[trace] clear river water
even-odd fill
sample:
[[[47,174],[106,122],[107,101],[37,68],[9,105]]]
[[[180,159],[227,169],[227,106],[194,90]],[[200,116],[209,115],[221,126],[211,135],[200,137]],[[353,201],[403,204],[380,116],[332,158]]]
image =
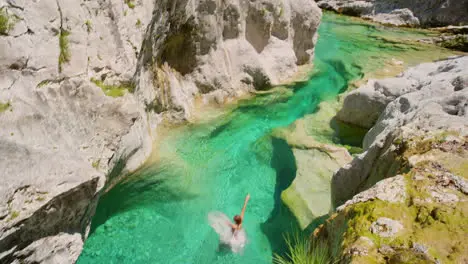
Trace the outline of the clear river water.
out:
[[[101,197],[92,225],[91,232],[78,263],[230,263],[259,264],[272,262],[273,253],[283,254],[285,250],[283,235],[298,228],[295,219],[282,204],[280,198],[281,191],[287,188],[295,178],[296,166],[292,151],[286,142],[271,135],[273,129],[287,126],[303,116],[314,114],[320,102],[335,99],[338,94],[345,91],[351,82],[370,76],[380,77],[393,74],[388,69],[397,70],[419,62],[446,57],[451,52],[430,46],[416,43],[416,39],[425,37],[430,33],[414,30],[389,28],[331,14],[325,13],[319,31],[320,36],[315,50],[314,69],[308,81],[293,84],[289,87],[241,101],[214,119],[176,128],[162,138],[155,149],[157,159],[129,177]],[[249,241],[243,254],[237,255],[219,249],[217,236],[207,223],[207,214],[211,211],[222,211],[231,217],[240,212],[246,193],[251,194],[244,225]]]

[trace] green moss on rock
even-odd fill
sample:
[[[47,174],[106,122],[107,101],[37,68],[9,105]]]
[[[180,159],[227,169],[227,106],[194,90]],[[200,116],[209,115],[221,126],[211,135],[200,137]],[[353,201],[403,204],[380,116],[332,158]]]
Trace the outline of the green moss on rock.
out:
[[[11,103],[9,102],[5,102],[7,103],[0,102],[0,113],[4,112],[11,108]]]
[[[92,78],[91,77],[91,82],[92,82],[102,89],[104,93],[108,96],[114,97],[114,98],[123,96],[127,92],[133,93],[135,89],[135,87],[134,83],[130,81],[126,82],[122,82],[118,85],[105,85],[103,81]]]
[[[439,44],[443,47],[450,49],[459,50],[464,52],[468,52],[468,35],[458,35],[453,38],[446,40],[443,41]]]
[[[468,234],[468,202],[464,193],[449,179],[455,175],[461,176],[453,163],[459,164],[462,159],[466,160],[468,149],[465,141],[457,133],[445,132],[440,134],[409,139],[398,138],[393,142],[397,146],[396,151],[401,159],[407,160],[416,157],[419,162],[408,166],[409,171],[405,175],[407,199],[401,203],[390,203],[376,199],[350,205],[343,210],[329,218],[325,225],[315,231],[316,235],[328,239],[330,245],[339,245],[334,254],[341,260],[348,263],[468,263],[468,245],[464,242]],[[372,233],[371,228],[373,222],[382,217],[389,218],[400,223],[404,228],[391,237],[385,237]],[[370,243],[363,243],[363,238],[370,239]],[[441,199],[439,195],[450,197],[452,199]],[[333,232],[341,227],[344,232]],[[456,161],[450,163],[450,158]]]
[[[63,29],[61,29],[59,35],[59,44],[60,52],[58,60],[59,68],[59,72],[62,72],[64,63],[68,63],[70,61],[71,55],[69,49],[69,44],[68,37],[70,34],[69,32]]]
[[[0,8],[0,35],[8,35],[9,31],[13,28],[16,22],[16,17],[9,14],[5,8]]]

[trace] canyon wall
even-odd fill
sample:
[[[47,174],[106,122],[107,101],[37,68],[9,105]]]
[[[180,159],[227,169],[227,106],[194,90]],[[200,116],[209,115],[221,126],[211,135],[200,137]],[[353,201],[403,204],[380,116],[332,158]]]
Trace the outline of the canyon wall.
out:
[[[155,130],[162,120],[179,121],[189,119],[197,98],[204,103],[215,102],[222,103],[229,99],[257,89],[267,89],[294,76],[300,65],[309,64],[313,58],[321,12],[314,2],[303,0],[222,1],[218,0],[191,1],[147,0],[94,0],[90,1],[50,0],[36,1],[0,0],[0,178],[3,182],[0,188],[0,263],[73,263],[79,255],[101,190],[115,178],[137,169],[151,153]]]

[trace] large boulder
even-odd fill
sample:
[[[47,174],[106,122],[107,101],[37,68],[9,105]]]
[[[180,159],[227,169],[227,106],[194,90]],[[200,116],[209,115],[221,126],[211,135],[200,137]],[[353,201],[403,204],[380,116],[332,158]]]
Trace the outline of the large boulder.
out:
[[[0,0],[0,169],[0,179],[4,182],[0,187],[0,263],[73,263],[80,253],[100,192],[111,186],[113,181],[138,168],[151,153],[154,130],[164,118],[181,120],[189,117],[196,98],[202,94],[203,99],[221,102],[228,97],[234,97],[254,89],[264,89],[292,77],[301,65],[307,64],[312,60],[321,12],[313,1],[266,0],[248,1],[218,1],[120,0],[98,1],[44,0],[40,1]],[[46,252],[57,252],[53,256]]]
[[[347,105],[351,105],[350,112],[357,112],[357,103],[345,104],[339,116],[346,122],[361,124],[371,116],[379,115],[378,120],[366,135],[363,144],[365,152],[354,159],[351,163],[337,171],[332,180],[333,206],[339,206],[356,194],[372,186],[378,181],[393,175],[401,168],[402,162],[398,154],[398,147],[395,142],[405,140],[430,133],[434,134],[449,131],[456,133],[463,137],[468,134],[468,78],[468,56],[431,63],[426,63],[410,69],[397,78],[393,78],[379,82],[373,81],[351,94],[353,101],[357,99],[361,113],[357,118],[343,113],[347,111]],[[374,105],[383,104],[388,102],[383,111],[372,107]],[[375,83],[384,83],[385,85],[375,85]],[[388,87],[382,90],[378,90],[382,87]],[[398,84],[391,87],[392,83]]]
[[[468,18],[467,14],[468,0],[443,1],[431,0],[418,0],[414,1],[400,0],[391,1],[387,0],[366,0],[362,1],[348,0],[318,0],[318,5],[322,8],[349,15],[365,17],[384,24],[391,24],[399,26],[417,26],[419,25],[431,27],[445,25],[451,25],[468,24]]]
[[[372,81],[352,94],[350,100],[358,100],[361,104],[361,111],[377,112],[378,119],[364,139],[364,152],[334,174],[331,183],[332,201],[336,211],[314,233],[316,237],[326,240],[335,261],[341,263],[463,263],[468,262],[466,239],[468,232],[466,217],[468,210],[468,92],[468,57],[458,57],[432,63],[422,64],[408,70],[398,77],[379,81]],[[341,116],[353,123],[365,122],[361,117],[351,120],[349,116]],[[383,109],[371,108],[377,102]],[[369,113],[361,115],[369,117]]]

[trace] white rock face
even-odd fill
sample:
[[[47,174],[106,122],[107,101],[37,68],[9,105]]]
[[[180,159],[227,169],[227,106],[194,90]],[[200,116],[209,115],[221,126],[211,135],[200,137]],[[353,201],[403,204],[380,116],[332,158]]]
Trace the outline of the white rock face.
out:
[[[349,15],[366,17],[377,22],[387,24],[391,24],[399,26],[416,26],[420,25],[427,26],[432,26],[468,24],[467,8],[468,4],[467,0],[438,1],[436,0],[415,0],[411,1],[403,0],[365,0],[361,1],[351,0],[317,0],[318,5],[322,8]]]
[[[206,102],[222,102],[228,98],[238,96],[254,89],[261,90],[289,79],[298,71],[297,66],[310,63],[314,54],[314,48],[317,36],[316,32],[320,22],[321,12],[314,2],[306,0],[267,0],[247,1],[243,0],[225,1],[206,0],[194,2],[185,0],[181,1],[158,0],[153,20],[146,35],[139,64],[140,70],[137,77],[141,89],[136,91],[139,98],[149,107],[157,112],[171,110],[189,119],[195,96],[201,97]],[[160,23],[166,20],[170,23]]]
[[[393,143],[397,138],[409,139],[416,136],[439,133],[446,131],[456,132],[462,137],[468,135],[468,56],[431,63],[426,63],[410,69],[396,78],[392,78],[379,81],[372,80],[367,84],[350,94],[346,100],[343,108],[338,116],[345,122],[366,127],[373,124],[375,117],[379,116],[375,124],[365,136],[363,145],[366,151],[351,162],[336,172],[332,180],[332,198],[335,208],[350,199],[356,194],[371,187],[380,180],[396,175],[400,165],[395,153],[396,147]]]
[[[45,0],[37,1],[15,0],[0,0],[0,7],[10,20],[11,28],[0,34],[0,179],[4,182],[0,186],[0,263],[72,263],[78,257],[101,190],[109,179],[138,168],[151,153],[154,131],[163,116],[179,120],[189,117],[196,97],[201,95],[207,101],[223,102],[226,97],[233,97],[254,89],[262,89],[292,77],[301,65],[312,61],[321,12],[314,2],[303,0],[222,1],[122,0]],[[114,98],[107,95],[116,93],[123,96]],[[52,255],[45,252],[57,252]]]

